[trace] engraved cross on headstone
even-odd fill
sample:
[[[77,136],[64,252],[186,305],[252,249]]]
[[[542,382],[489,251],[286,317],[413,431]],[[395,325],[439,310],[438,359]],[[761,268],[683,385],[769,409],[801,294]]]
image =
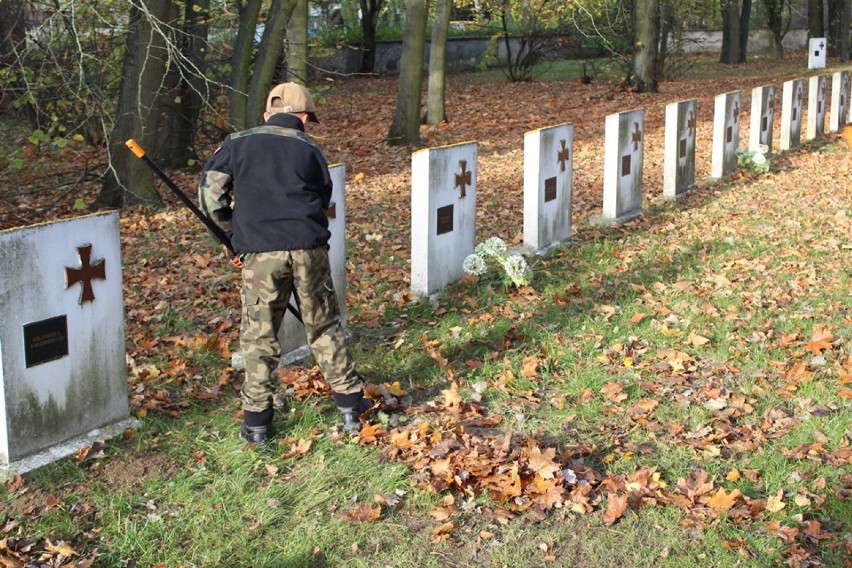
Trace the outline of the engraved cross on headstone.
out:
[[[570,149],[566,145],[566,140],[560,140],[561,148],[557,154],[557,160],[560,164],[560,171],[565,173],[566,169],[566,163],[570,158]]]
[[[687,123],[688,130],[690,135],[693,135],[696,126],[696,122],[694,114],[692,111],[690,111]]]
[[[642,133],[640,130],[639,123],[634,121],[634,131],[631,136],[631,142],[633,143],[633,147],[634,151],[638,149],[639,144],[642,139]]]
[[[770,94],[768,98],[768,102],[767,106],[770,114],[774,114],[775,104],[775,99],[774,94]]]
[[[819,45],[820,49],[823,49],[825,45],[824,42],[821,42]]]
[[[76,268],[66,267],[66,290],[78,283],[82,283],[82,290],[79,301],[80,304],[94,301],[95,298],[92,283],[93,279],[105,280],[105,262],[104,258],[91,265],[91,256],[92,244],[87,244],[77,248],[81,264],[81,268]]]
[[[466,186],[472,184],[472,179],[471,172],[466,170],[467,160],[460,160],[461,173],[455,175],[455,183],[454,187],[460,188],[460,193],[459,197],[462,198],[466,197]]]
[[[737,101],[734,106],[733,111],[733,115],[734,123],[738,123],[738,122],[740,115],[740,109],[739,102]]]

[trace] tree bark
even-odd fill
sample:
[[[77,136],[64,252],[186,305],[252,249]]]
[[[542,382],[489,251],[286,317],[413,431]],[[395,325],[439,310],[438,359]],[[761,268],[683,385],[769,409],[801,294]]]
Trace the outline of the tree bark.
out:
[[[375,72],[376,37],[376,30],[378,23],[378,16],[383,6],[384,0],[360,0],[361,12],[361,26],[363,37],[363,56],[361,68],[361,73],[371,73]]]
[[[774,49],[776,58],[782,59],[784,55],[783,39],[789,28],[789,17],[785,26],[783,13],[786,6],[789,10],[789,5],[786,0],[762,0],[763,5],[766,13],[767,25],[772,33],[774,42]]]
[[[735,64],[740,62],[741,47],[740,40],[740,23],[741,7],[740,0],[722,0],[720,5],[722,18],[723,34],[720,59],[720,63],[727,64]]]
[[[439,124],[447,119],[445,105],[446,77],[446,51],[449,23],[453,0],[437,0],[436,4],[430,46],[427,109],[427,124]]]
[[[231,64],[229,100],[229,122],[232,129],[237,130],[244,130],[248,124],[247,115],[248,95],[256,30],[260,12],[262,0],[247,0],[239,5],[239,26],[231,58]]]
[[[740,44],[739,63],[744,63],[747,59],[747,48],[750,25],[750,17],[752,4],[752,0],[742,0],[742,7],[739,18],[740,26]]]
[[[296,0],[274,0],[269,13],[255,61],[254,67],[249,84],[248,97],[246,108],[246,127],[257,126],[263,122],[262,116],[265,110],[266,98],[268,92],[274,83],[278,82],[275,78],[275,71],[281,56],[283,48],[283,42],[288,23],[296,5]]]
[[[205,77],[206,65],[205,50],[206,52],[210,0],[188,0],[184,9],[182,28],[177,34],[176,43],[179,47],[179,59],[171,62],[166,80],[167,89],[163,94],[161,106],[162,114],[158,130],[156,154],[160,167],[171,168],[185,167],[198,161],[194,146],[197,123],[203,101],[208,98]]]
[[[659,41],[659,11],[658,0],[636,0],[634,4],[634,29],[635,37],[633,53],[632,71],[633,81],[640,92],[658,92],[657,64]]]
[[[387,137],[388,143],[396,145],[413,145],[421,143],[419,133],[425,41],[429,0],[408,0],[405,20],[397,103],[393,121]]]
[[[297,0],[288,24],[286,35],[287,39],[287,80],[307,85],[307,46],[308,36],[307,32],[308,22],[308,0]]]
[[[109,166],[96,202],[96,206],[113,207],[138,204],[162,204],[155,187],[152,173],[142,160],[135,157],[125,146],[125,141],[132,137],[144,148],[154,150],[159,113],[156,107],[162,82],[166,72],[166,61],[165,38],[152,27],[151,17],[163,22],[167,21],[172,5],[171,0],[141,0],[131,5],[129,24],[130,32],[126,43],[116,120],[111,134],[108,139]]]
[[[810,38],[816,38],[825,37],[824,17],[823,4],[822,0],[808,0],[808,33]]]
[[[24,17],[24,4],[23,0],[2,0],[2,10],[0,10],[0,63],[4,66],[13,66],[17,59],[16,52],[16,46],[24,40],[26,29]]]

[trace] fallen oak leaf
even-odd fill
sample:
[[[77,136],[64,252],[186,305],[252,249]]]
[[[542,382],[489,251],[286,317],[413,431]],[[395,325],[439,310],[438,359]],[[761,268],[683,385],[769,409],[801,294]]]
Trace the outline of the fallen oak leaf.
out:
[[[719,488],[714,495],[707,499],[707,505],[718,515],[726,512],[731,509],[742,495],[739,489],[735,489],[729,493],[723,488]]]
[[[619,495],[610,493],[607,498],[607,508],[603,515],[603,521],[606,526],[611,526],[623,515],[627,508],[628,498],[627,494]]]
[[[786,505],[783,500],[783,490],[778,490],[777,494],[771,495],[767,498],[766,506],[766,510],[775,513],[780,511],[784,509]]]
[[[381,518],[381,507],[379,504],[374,507],[371,503],[364,502],[351,509],[347,510],[342,513],[343,517],[352,522],[361,522],[359,523],[373,522]]]

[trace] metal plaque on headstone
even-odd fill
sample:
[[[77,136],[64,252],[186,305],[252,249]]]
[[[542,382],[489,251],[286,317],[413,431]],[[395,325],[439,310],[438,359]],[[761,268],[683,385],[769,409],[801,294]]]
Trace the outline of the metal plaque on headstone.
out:
[[[64,314],[63,315],[23,325],[25,361],[27,369],[68,355],[68,339],[67,318]]]
[[[454,207],[453,203],[438,208],[436,215],[437,216],[436,223],[436,234],[439,235],[445,234],[453,231]]]

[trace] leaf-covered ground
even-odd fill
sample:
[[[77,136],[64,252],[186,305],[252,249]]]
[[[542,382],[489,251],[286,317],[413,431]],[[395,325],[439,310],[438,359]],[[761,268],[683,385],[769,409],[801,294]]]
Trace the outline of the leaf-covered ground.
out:
[[[410,149],[383,145],[395,100],[394,79],[352,79],[333,83],[320,104],[321,124],[313,130],[331,160],[347,167],[348,307],[355,349],[381,406],[358,442],[377,449],[376,457],[407,465],[411,484],[438,497],[426,512],[406,508],[403,490],[345,503],[333,516],[355,524],[405,525],[408,537],[432,551],[424,559],[379,539],[374,548],[309,551],[313,564],[358,559],[368,565],[401,565],[414,558],[424,565],[496,565],[520,560],[494,552],[513,530],[534,544],[518,547],[528,564],[571,565],[848,565],[852,549],[852,451],[849,426],[852,377],[852,261],[852,152],[840,142],[808,144],[802,149],[774,156],[769,175],[736,174],[724,182],[708,182],[714,94],[740,89],[747,110],[752,87],[804,76],[807,71],[760,60],[732,69],[705,63],[703,77],[663,83],[659,95],[618,92],[611,85],[553,81],[514,85],[481,75],[452,76],[448,85],[448,123],[421,129],[425,146],[479,141],[477,240],[496,235],[511,243],[521,242],[523,132],[568,121],[575,124],[574,188],[575,244],[533,261],[533,285],[507,294],[487,280],[455,284],[433,303],[408,303]],[[179,421],[199,407],[211,408],[236,425],[234,397],[241,375],[224,365],[238,342],[238,281],[187,211],[174,206],[162,211],[124,209],[121,220],[132,410],[142,420],[163,416]],[[106,506],[75,502],[61,493],[14,478],[6,486],[10,504],[0,506],[0,560],[11,567],[40,557],[53,564],[97,562],[97,551],[117,544],[106,525]],[[3,228],[77,214],[75,200],[91,201],[97,186],[80,176],[80,164],[98,164],[98,155],[70,148],[60,151],[26,145],[9,130],[9,143],[24,160],[23,170],[4,169],[0,221]],[[604,117],[612,112],[646,108],[645,216],[621,229],[591,229],[586,220],[601,207]],[[686,97],[699,99],[697,189],[677,204],[661,201],[664,106]],[[119,492],[139,476],[174,475],[215,458],[186,439],[187,467],[168,466],[154,449],[111,459],[97,446],[75,457],[84,474]],[[345,441],[319,427],[281,437],[272,455],[259,460],[258,488],[316,455],[338,452]],[[281,383],[306,405],[326,391],[314,368],[285,371]],[[59,510],[79,530],[31,528]],[[165,558],[221,566],[223,556],[180,556],[179,549]],[[194,173],[173,172],[180,185],[194,193]],[[589,532],[582,541],[559,532],[560,526]],[[676,511],[672,520],[654,516],[656,511]],[[748,140],[747,112],[739,136]]]

